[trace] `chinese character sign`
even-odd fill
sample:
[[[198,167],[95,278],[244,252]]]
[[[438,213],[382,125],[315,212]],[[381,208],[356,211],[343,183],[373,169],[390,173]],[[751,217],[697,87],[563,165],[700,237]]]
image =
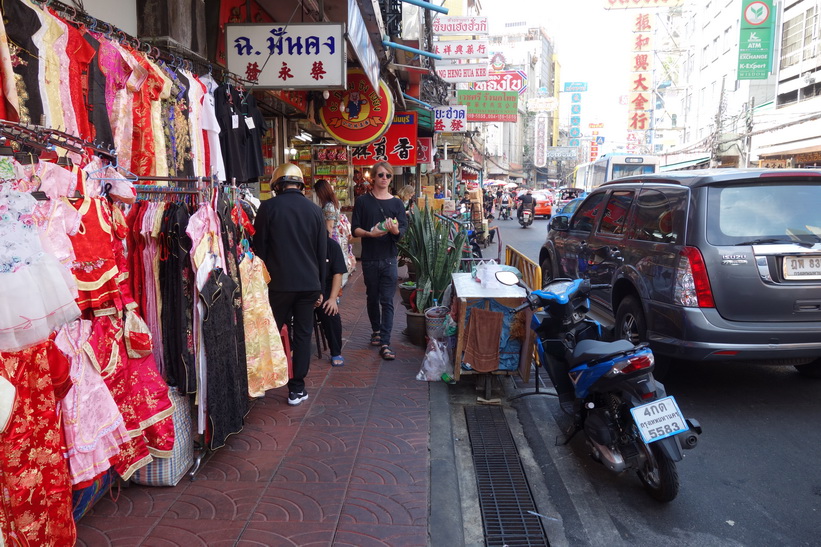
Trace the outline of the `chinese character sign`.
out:
[[[533,162],[536,167],[543,167],[547,165],[548,131],[549,116],[545,113],[541,113],[536,116],[534,127],[534,155]]]
[[[666,8],[679,7],[685,4],[685,0],[603,0],[604,5],[604,9],[608,10],[613,9],[618,9],[639,8],[643,9],[652,8]]]
[[[503,91],[457,90],[457,99],[460,104],[467,106],[467,121],[472,122],[516,122],[518,118],[518,93],[514,91]]]
[[[436,107],[434,110],[434,132],[463,132],[467,130],[467,106],[448,106]]]
[[[653,76],[653,30],[654,16],[646,12],[639,12],[631,16],[632,45],[630,58],[628,90],[628,111],[627,130],[635,132],[643,132],[651,129],[650,124],[653,106],[652,99],[654,91]]]
[[[238,74],[259,88],[290,89],[312,88],[331,89],[345,87],[345,57],[346,45],[343,32],[344,25],[340,23],[316,24],[293,23],[285,25],[274,23],[262,24],[226,25],[227,69]]]
[[[458,41],[454,40],[440,41],[436,41],[432,43],[432,53],[439,55],[444,59],[487,59],[489,55],[487,38],[484,40],[470,40]]]
[[[384,135],[372,142],[354,147],[351,152],[353,165],[369,166],[379,161],[387,161],[394,166],[413,166],[417,164],[419,143],[417,138],[418,116],[417,112],[397,112],[388,130]]]

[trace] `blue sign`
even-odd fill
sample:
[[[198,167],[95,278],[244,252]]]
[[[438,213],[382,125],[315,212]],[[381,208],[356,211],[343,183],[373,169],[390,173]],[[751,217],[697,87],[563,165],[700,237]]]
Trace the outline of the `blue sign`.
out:
[[[605,137],[603,136],[597,136],[596,139],[596,144],[601,145],[603,145],[605,141]]]
[[[581,101],[581,94],[579,93],[573,93],[571,96],[571,102],[574,103],[580,103]]]
[[[571,127],[570,132],[571,133],[569,133],[571,137],[581,137],[581,131],[579,127]]]
[[[580,116],[571,116],[570,121],[570,125],[573,126],[579,126],[581,121]]]
[[[580,139],[576,138],[569,140],[569,146],[573,147],[577,147],[580,146]]]
[[[571,105],[571,114],[577,115],[580,114],[581,110],[581,105],[579,104],[575,104]]]
[[[585,82],[564,82],[564,92],[584,92],[588,90],[587,83]]]

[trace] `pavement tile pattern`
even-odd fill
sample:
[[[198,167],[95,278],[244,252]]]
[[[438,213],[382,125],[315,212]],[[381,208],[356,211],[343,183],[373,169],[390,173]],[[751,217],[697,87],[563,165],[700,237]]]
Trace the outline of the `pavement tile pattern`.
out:
[[[383,361],[369,342],[371,330],[365,309],[364,285],[360,268],[350,277],[341,301],[344,367],[331,367],[327,351],[317,359],[315,348],[306,386],[310,399],[295,408],[287,404],[287,388],[274,389],[254,402],[241,433],[231,436],[225,446],[207,457],[193,481],[186,477],[176,487],[147,487],[134,484],[113,491],[94,506],[91,512],[78,523],[78,545],[91,547],[250,546],[380,546],[407,547],[428,545],[428,525],[430,501],[430,403],[429,384],[415,380],[424,354],[423,348],[411,345],[402,333],[406,316],[397,296],[392,346],[397,355],[396,361]]]

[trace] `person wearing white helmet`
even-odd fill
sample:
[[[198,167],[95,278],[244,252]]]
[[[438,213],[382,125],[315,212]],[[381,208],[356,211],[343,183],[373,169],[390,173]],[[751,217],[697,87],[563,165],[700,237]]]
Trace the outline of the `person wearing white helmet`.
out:
[[[253,245],[256,252],[263,260],[270,274],[269,299],[277,326],[288,325],[291,341],[293,373],[288,383],[288,405],[298,405],[308,399],[304,380],[308,373],[311,349],[311,339],[314,322],[314,306],[321,298],[326,276],[326,254],[328,235],[322,210],[304,195],[304,182],[301,170],[295,164],[287,163],[278,167],[271,178],[277,196],[262,203],[255,219]]]

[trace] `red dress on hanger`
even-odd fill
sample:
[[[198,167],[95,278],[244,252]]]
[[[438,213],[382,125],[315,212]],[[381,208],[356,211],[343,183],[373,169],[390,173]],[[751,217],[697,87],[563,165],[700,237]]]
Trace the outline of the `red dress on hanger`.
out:
[[[0,438],[0,534],[7,539],[6,545],[75,545],[76,531],[72,513],[72,487],[65,453],[66,449],[57,411],[57,402],[63,399],[71,386],[69,362],[50,339],[32,347],[16,352],[0,352],[0,374],[16,387],[16,401],[9,424]]]

